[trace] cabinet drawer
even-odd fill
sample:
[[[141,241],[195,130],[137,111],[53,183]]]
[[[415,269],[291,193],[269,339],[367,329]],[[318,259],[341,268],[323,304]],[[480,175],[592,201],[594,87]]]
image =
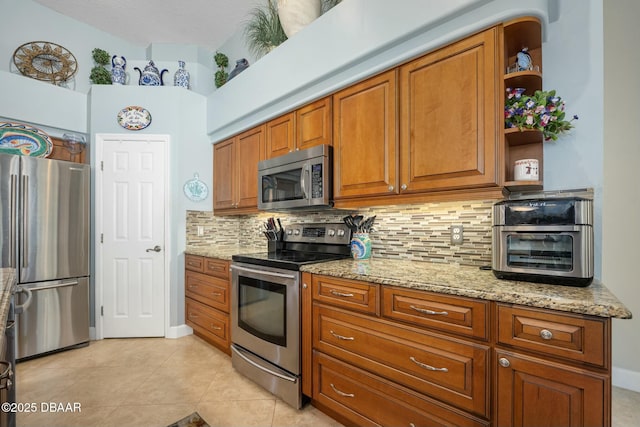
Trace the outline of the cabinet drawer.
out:
[[[186,312],[186,324],[192,327],[197,334],[208,341],[218,346],[229,353],[230,335],[230,329],[229,316],[226,314],[198,302],[189,298],[185,298]]]
[[[467,298],[448,296],[427,292],[388,287],[384,286],[382,290],[382,315],[393,319],[412,323],[417,325],[486,340],[488,339],[488,320],[489,302],[473,300]]]
[[[316,351],[314,355],[314,399],[322,404],[346,417],[356,425],[411,426],[486,426],[490,424],[451,409],[444,405],[368,372],[353,367]]]
[[[314,275],[312,283],[313,289],[313,299],[322,302],[342,307],[361,312],[378,315],[379,299],[379,286],[375,284],[369,284],[364,282],[335,278],[336,277],[320,276]]]
[[[223,280],[200,273],[185,271],[185,295],[200,302],[228,313],[230,308],[229,289],[229,284],[228,280]]]
[[[489,347],[477,344],[467,343],[457,339],[426,332],[419,329],[396,325],[390,322],[316,304],[313,309],[314,313],[314,323],[313,338],[314,348],[429,396],[482,416],[488,416],[488,368]]]
[[[228,280],[229,278],[229,262],[225,260],[216,259],[210,258],[204,258],[204,265],[203,272],[206,274]]]
[[[584,316],[551,312],[546,310],[518,307],[502,304],[498,304],[498,343],[555,356],[603,367],[608,367],[606,343],[610,342],[610,319],[588,318]]]
[[[202,272],[204,271],[204,257],[200,256],[185,254],[185,269],[193,271]]]

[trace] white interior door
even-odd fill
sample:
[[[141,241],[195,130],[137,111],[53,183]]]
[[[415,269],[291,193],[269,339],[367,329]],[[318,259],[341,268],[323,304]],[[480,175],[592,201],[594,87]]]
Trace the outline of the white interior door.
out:
[[[102,260],[102,336],[106,338],[113,337],[141,337],[164,336],[165,314],[165,172],[167,136],[164,141],[152,138],[146,140],[128,138],[125,134],[121,139],[104,139],[102,146],[102,242],[101,246]]]

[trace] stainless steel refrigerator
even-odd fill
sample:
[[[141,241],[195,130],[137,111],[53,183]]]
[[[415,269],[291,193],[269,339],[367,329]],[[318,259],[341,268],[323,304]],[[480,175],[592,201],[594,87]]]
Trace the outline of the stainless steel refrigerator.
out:
[[[90,182],[90,166],[69,162],[4,154],[0,154],[0,254],[1,266],[15,268],[18,279],[18,292],[16,296],[16,307],[21,307],[22,312],[16,315],[16,358],[21,359],[89,342],[89,284]]]

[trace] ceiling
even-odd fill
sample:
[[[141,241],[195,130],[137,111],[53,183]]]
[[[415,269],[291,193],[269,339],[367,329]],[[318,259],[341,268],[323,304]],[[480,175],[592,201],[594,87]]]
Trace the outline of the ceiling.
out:
[[[235,32],[239,29],[248,18],[249,11],[260,1],[257,0],[34,0],[39,4],[82,22],[135,44],[145,47],[152,43],[196,44],[214,50],[218,48]]]

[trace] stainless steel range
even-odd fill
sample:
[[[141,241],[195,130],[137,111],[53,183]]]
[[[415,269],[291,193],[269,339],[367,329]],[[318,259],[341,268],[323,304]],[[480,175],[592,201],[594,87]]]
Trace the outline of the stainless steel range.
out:
[[[232,304],[231,308],[232,364],[236,370],[253,380],[293,407],[300,408],[303,404],[301,388],[300,305],[301,265],[350,257],[351,232],[343,223],[313,224],[291,224],[284,233],[277,251],[244,255],[233,255],[232,260]]]

